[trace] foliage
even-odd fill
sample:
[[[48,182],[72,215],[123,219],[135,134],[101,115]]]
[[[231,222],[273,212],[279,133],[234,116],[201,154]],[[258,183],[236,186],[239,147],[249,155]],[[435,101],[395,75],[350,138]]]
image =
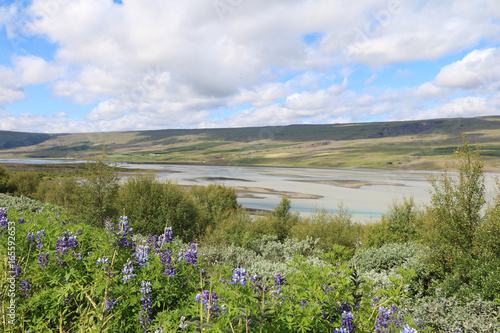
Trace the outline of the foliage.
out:
[[[369,226],[368,230],[364,239],[364,243],[368,246],[380,247],[385,244],[396,243],[401,243],[419,240],[418,231],[421,224],[422,214],[416,207],[413,197],[409,198],[403,198],[402,202],[394,201],[386,214],[383,214],[381,220],[378,222]]]
[[[134,230],[144,235],[161,233],[166,225],[171,226],[176,229],[182,238],[186,241],[190,241],[201,236],[206,227],[206,220],[202,220],[198,209],[193,198],[189,193],[179,186],[169,181],[159,181],[154,174],[150,173],[138,174],[129,178],[120,188],[116,207],[123,207],[126,215],[130,216]]]
[[[11,196],[1,193],[0,194],[0,207],[4,207],[8,209],[16,209],[21,211],[25,211],[36,212],[36,211],[43,212],[56,212],[60,211],[60,207],[34,200],[30,198],[22,196],[18,197],[19,196]]]
[[[458,328],[462,333],[496,332],[500,331],[500,322],[498,321],[499,309],[498,305],[490,301],[485,301],[478,297],[474,297],[466,302],[456,297],[452,297],[446,298],[438,295],[438,297],[413,299],[402,299],[402,306],[400,308],[404,316],[410,316],[419,320],[419,326],[425,326],[437,332],[455,332]]]
[[[309,264],[313,266],[323,266],[327,263],[318,258],[322,252],[315,248],[316,242],[309,238],[305,240],[298,241],[293,239],[286,239],[283,243],[278,241],[276,236],[264,236],[255,240],[248,245],[248,250],[234,245],[213,247],[215,246],[206,247],[201,250],[203,255],[209,262],[232,267],[240,267],[256,274],[264,279],[271,279],[277,274],[287,274],[295,270],[288,265],[294,260],[296,255],[304,256]]]
[[[318,239],[318,247],[324,251],[330,251],[335,244],[342,245],[349,249],[353,249],[356,243],[356,239],[361,233],[359,224],[355,224],[352,220],[352,215],[341,203],[336,214],[330,213],[325,210],[317,210],[310,216],[303,219],[292,228],[291,233],[291,237],[299,239],[304,239],[311,236],[314,239]]]
[[[104,150],[87,161],[88,176],[76,190],[74,195],[74,199],[72,207],[72,212],[76,214],[79,219],[95,226],[104,227],[104,222],[107,216],[116,216],[117,214],[114,204],[117,197],[119,185],[119,180],[112,167],[108,166],[106,162],[106,153]]]
[[[372,270],[377,272],[386,271],[396,267],[400,267],[409,262],[420,255],[422,250],[420,246],[414,243],[396,243],[385,245],[379,248],[365,248],[358,251],[355,259],[351,259],[352,265],[355,265],[359,272],[364,273]]]
[[[456,154],[459,160],[452,165],[459,170],[458,179],[454,179],[449,174],[445,173],[439,176],[430,176],[429,181],[433,189],[430,208],[431,218],[426,226],[431,230],[426,240],[429,245],[435,249],[433,256],[436,267],[444,273],[451,272],[453,267],[459,262],[465,260],[474,255],[474,240],[478,229],[482,222],[481,209],[485,203],[485,192],[483,163],[480,157],[479,145],[474,152],[464,136],[462,146],[457,149]]]
[[[63,214],[57,217],[46,213],[21,213],[10,209],[7,215],[2,211],[0,245],[2,252],[9,247],[8,234],[15,228],[17,239],[13,255],[1,266],[7,272],[7,262],[16,285],[16,324],[24,331],[67,331],[152,332],[175,331],[180,325],[186,332],[198,328],[204,331],[221,332],[225,330],[263,332],[272,330],[278,332],[333,332],[341,328],[351,331],[356,326],[360,332],[369,332],[376,322],[373,312],[378,308],[372,306],[370,298],[365,298],[361,280],[352,277],[356,273],[345,264],[313,263],[302,255],[314,258],[318,253],[312,240],[297,242],[287,239],[283,245],[272,237],[255,242],[254,247],[264,259],[281,261],[296,254],[287,264],[292,270],[286,275],[278,273],[265,279],[249,271],[232,266],[211,263],[198,256],[198,246],[193,243],[189,245],[173,242],[172,229],[166,228],[162,234],[148,237],[146,243],[134,243],[127,217],[121,217],[118,225],[107,219],[105,229],[93,227],[87,224],[74,224],[65,222],[67,217]],[[395,285],[379,295],[387,300],[384,304],[395,303],[404,292]],[[9,303],[9,280],[3,276],[2,305],[5,309]],[[10,327],[8,323],[2,323],[4,331]]]

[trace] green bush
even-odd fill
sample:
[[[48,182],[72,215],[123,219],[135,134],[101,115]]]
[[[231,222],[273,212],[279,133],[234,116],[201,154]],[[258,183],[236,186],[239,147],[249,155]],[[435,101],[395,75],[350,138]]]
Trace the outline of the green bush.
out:
[[[33,198],[36,196],[38,187],[41,181],[41,177],[36,171],[28,170],[19,171],[11,172],[9,179],[7,183],[7,188],[12,195],[21,196],[21,195]]]
[[[485,332],[494,333],[500,331],[500,323],[498,319],[500,309],[497,304],[489,301],[485,301],[478,297],[475,297],[467,301],[454,297],[447,298],[438,296],[416,299],[403,299],[400,309],[403,316],[410,316],[419,320],[421,326],[425,326],[436,332],[455,332],[456,328],[460,329],[462,333],[474,333]]]
[[[351,259],[352,265],[356,265],[357,270],[361,273],[367,272],[372,270],[378,272],[385,271],[402,266],[406,263],[417,260],[422,253],[422,248],[420,245],[413,243],[397,243],[393,244],[388,244],[378,248],[367,248],[359,250],[355,258]]]
[[[335,244],[342,245],[349,249],[353,249],[356,243],[356,239],[360,234],[360,229],[358,224],[353,223],[352,218],[352,214],[341,204],[337,214],[330,213],[325,210],[317,210],[310,216],[302,219],[291,229],[291,238],[303,239],[310,237],[314,239],[319,239],[318,244],[319,248],[326,252],[331,250]]]
[[[42,202],[23,196],[10,196],[6,194],[0,193],[0,207],[4,207],[8,209],[15,209],[20,211],[31,212],[37,212],[35,211],[44,212],[58,212],[62,209],[60,207]]]
[[[185,241],[191,241],[200,238],[203,234],[206,228],[206,220],[200,218],[199,210],[192,196],[180,186],[169,181],[159,181],[154,174],[150,173],[145,174],[137,174],[129,179],[120,187],[117,201],[115,204],[117,211],[121,206],[121,211],[131,219],[131,226],[139,233],[144,235],[161,234],[166,226],[173,227]]]
[[[289,265],[297,255],[307,258],[306,262],[313,266],[323,266],[327,263],[320,259],[322,252],[316,248],[316,242],[309,238],[305,240],[286,239],[283,243],[278,241],[277,236],[265,236],[257,239],[250,244],[248,250],[234,245],[219,247],[210,246],[201,248],[200,249],[207,261],[219,265],[227,265],[231,267],[238,267],[245,268],[248,272],[255,273],[259,276],[265,279],[271,279],[277,274],[287,274],[296,270]]]

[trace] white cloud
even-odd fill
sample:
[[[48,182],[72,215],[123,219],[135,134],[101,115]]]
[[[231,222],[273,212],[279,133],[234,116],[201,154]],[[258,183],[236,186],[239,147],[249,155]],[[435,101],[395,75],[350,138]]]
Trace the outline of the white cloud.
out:
[[[439,86],[466,89],[466,90],[477,89],[477,91],[482,93],[486,90],[490,88],[494,90],[499,87],[500,77],[500,49],[496,48],[489,48],[482,50],[475,50],[466,55],[462,60],[453,63],[442,68],[436,77],[434,83]]]
[[[17,47],[11,55],[11,66],[0,67],[0,109],[25,97],[24,86],[46,84],[54,97],[61,97],[82,105],[98,104],[79,119],[70,119],[64,113],[55,118],[30,116],[31,124],[47,131],[55,131],[55,124],[70,131],[178,127],[263,125],[307,122],[362,121],[379,117],[411,118],[431,114],[474,114],[494,111],[492,102],[500,81],[500,51],[496,47],[474,50],[461,60],[442,68],[432,82],[424,82],[414,87],[390,88],[375,86],[374,82],[384,82],[383,74],[359,78],[358,66],[383,67],[404,63],[411,69],[411,62],[436,59],[477,46],[479,42],[498,44],[500,8],[496,0],[464,1],[361,0],[353,2],[342,0],[324,1],[320,0],[228,1],[224,12],[214,8],[213,1],[186,0],[182,1],[128,0],[119,5],[109,0],[35,0],[26,8],[12,5],[0,7],[0,23],[6,26],[8,35],[31,39],[44,38],[56,47],[55,53],[44,57],[32,55]],[[484,107],[478,103],[474,111],[459,108],[463,101],[452,96],[463,91],[484,100]],[[234,112],[216,124],[210,117],[219,110],[239,109],[248,104],[248,109]],[[318,39],[307,44],[303,37],[314,32]],[[402,71],[393,78],[400,80],[412,72]],[[341,84],[332,84],[339,76],[345,78]],[[353,88],[362,83],[370,87]],[[494,95],[485,100],[484,94]]]
[[[54,80],[64,75],[64,69],[59,67],[52,64],[47,63],[44,59],[38,57],[32,56],[14,56],[12,61],[16,71],[20,73],[22,83],[25,85],[39,84]]]

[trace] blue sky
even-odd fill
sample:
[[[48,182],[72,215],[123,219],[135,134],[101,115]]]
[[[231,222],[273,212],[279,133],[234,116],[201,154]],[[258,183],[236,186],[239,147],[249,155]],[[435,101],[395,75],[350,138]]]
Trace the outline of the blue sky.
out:
[[[1,2],[0,14],[0,130],[58,133],[65,132],[91,132],[175,128],[237,127],[311,123],[336,123],[500,115],[500,6],[497,0],[462,1],[388,0],[331,1],[311,0],[252,0],[177,1],[145,0],[34,0]]]

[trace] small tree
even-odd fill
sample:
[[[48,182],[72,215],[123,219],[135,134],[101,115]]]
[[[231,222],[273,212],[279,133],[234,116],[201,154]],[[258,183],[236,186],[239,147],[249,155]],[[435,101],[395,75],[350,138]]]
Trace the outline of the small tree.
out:
[[[87,222],[104,228],[104,222],[107,216],[114,216],[117,212],[114,203],[117,197],[119,186],[119,179],[116,174],[114,168],[109,166],[106,162],[106,153],[104,150],[87,161],[88,176],[75,193],[74,209],[78,216]]]
[[[432,188],[432,196],[429,215],[431,219],[429,227],[433,229],[426,234],[433,235],[426,240],[437,250],[434,258],[445,272],[449,272],[459,261],[463,262],[474,255],[474,240],[482,219],[481,210],[485,203],[485,195],[484,164],[480,157],[480,152],[478,144],[474,150],[463,135],[462,144],[455,153],[458,160],[452,164],[458,171],[458,177],[454,178],[448,173],[444,173],[439,176],[432,176],[428,178]]]
[[[279,241],[283,241],[290,235],[290,231],[297,222],[299,218],[297,214],[292,214],[290,210],[291,208],[291,201],[288,197],[283,197],[279,204],[274,209],[272,213],[271,219],[274,233],[278,238]]]

